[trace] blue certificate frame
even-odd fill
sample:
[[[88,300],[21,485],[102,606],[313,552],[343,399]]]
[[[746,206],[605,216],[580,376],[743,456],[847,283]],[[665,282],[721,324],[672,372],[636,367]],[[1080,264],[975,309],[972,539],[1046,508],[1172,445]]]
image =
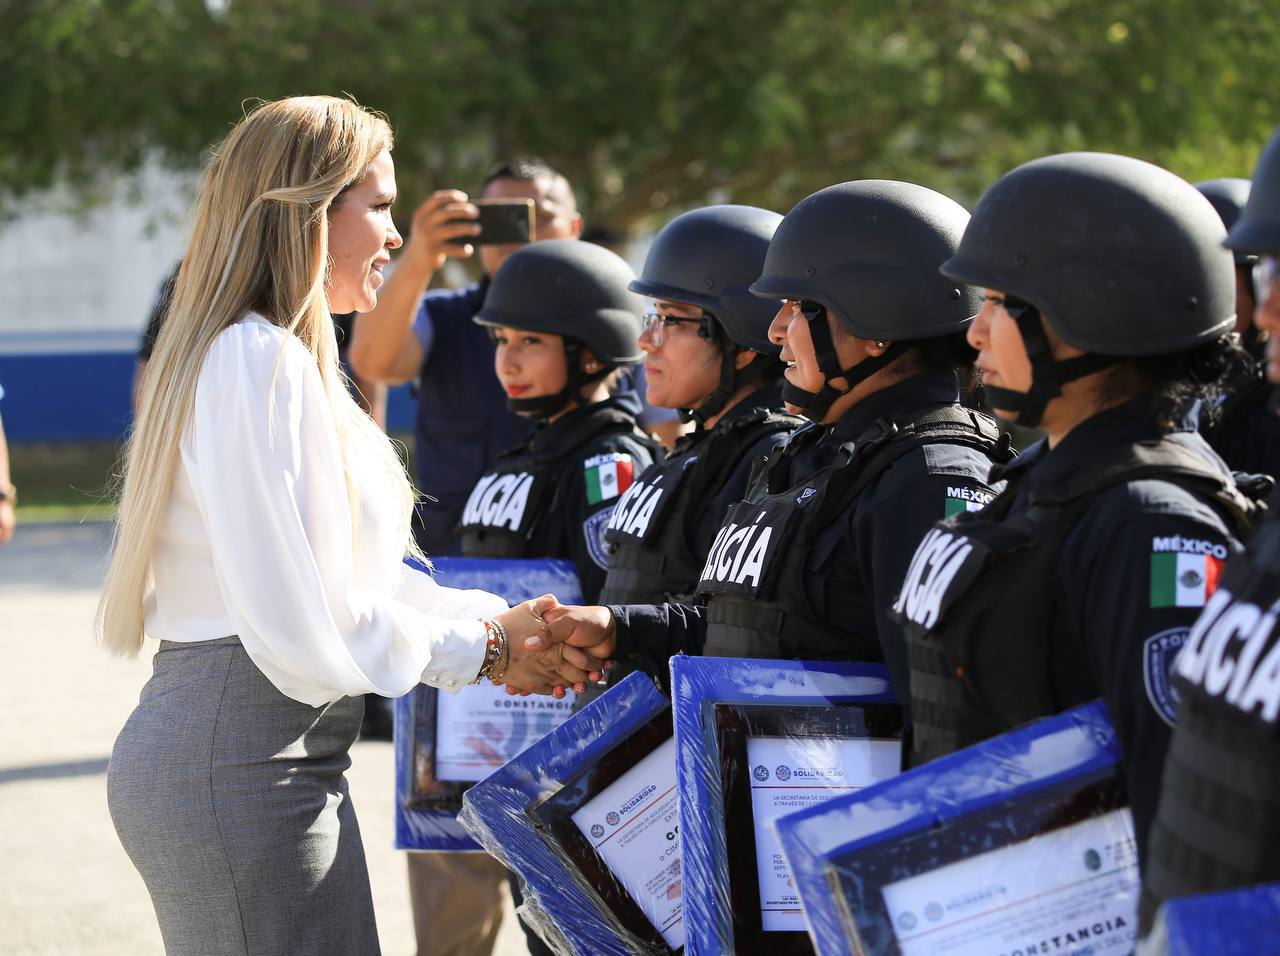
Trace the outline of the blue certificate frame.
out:
[[[740,706],[744,711],[753,708],[811,710],[818,712],[834,707],[867,708],[896,704],[887,669],[880,664],[705,658],[679,655],[671,659],[674,726],[676,745],[685,900],[686,952],[694,956],[719,956],[723,953],[756,950],[761,942],[736,939],[732,888],[727,839],[723,766],[737,757],[720,752],[717,716]],[[776,933],[769,952],[785,952],[783,937],[804,936],[798,933]]]
[[[869,788],[783,817],[775,825],[806,913],[814,948],[822,956],[852,956],[868,946],[878,952],[897,951],[884,914],[872,913],[887,860],[901,859],[900,848],[914,840],[938,849],[942,863],[951,858],[945,848],[953,831],[959,842],[988,849],[992,830],[1011,842],[1031,825],[1019,807],[1027,807],[1032,817],[1051,801],[1076,809],[1093,806],[1098,811],[1127,806],[1120,762],[1120,748],[1103,703],[1094,702],[947,756]],[[850,925],[849,877],[861,888],[863,906],[856,920],[866,933],[857,935]],[[1069,813],[1054,822],[1060,824],[1074,819]]]
[[[441,691],[421,684],[394,702],[394,735],[396,784],[395,845],[398,849],[424,851],[479,852],[483,850],[467,834],[457,820],[466,784],[436,779],[436,718]],[[581,603],[581,591],[574,563],[554,559],[506,560],[439,557],[430,570],[413,561],[407,562],[418,570],[431,573],[441,586],[489,591],[514,604],[549,593],[565,603]],[[551,698],[515,698],[512,702],[531,707],[540,704],[567,709],[569,704],[550,705]],[[527,718],[524,710],[512,710],[514,714]]]
[[[670,704],[646,675],[634,672],[466,793],[459,821],[490,853],[518,874],[525,888],[527,919],[547,939],[580,956],[634,956],[636,946],[595,892],[588,888],[568,857],[558,849],[553,838],[538,827],[533,810],[580,777],[584,770],[600,763],[666,713]]]
[[[1257,956],[1280,939],[1280,883],[1275,882],[1240,889],[1173,899],[1163,904],[1157,917],[1156,924],[1145,945],[1138,951],[1145,956],[1198,956],[1209,953],[1219,956]]]

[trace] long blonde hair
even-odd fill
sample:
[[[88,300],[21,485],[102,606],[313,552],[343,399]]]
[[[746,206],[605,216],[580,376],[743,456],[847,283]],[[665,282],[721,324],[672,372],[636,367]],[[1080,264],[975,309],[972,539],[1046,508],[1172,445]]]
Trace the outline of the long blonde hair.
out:
[[[364,434],[360,455],[379,454],[393,473],[406,517],[415,495],[394,448],[352,399],[338,359],[336,338],[326,296],[329,210],[348,188],[360,182],[375,158],[392,147],[392,132],[383,118],[347,100],[328,97],[295,97],[259,105],[238,123],[207,164],[195,206],[192,233],[166,318],[144,376],[134,428],[125,448],[123,482],[112,554],[98,610],[100,641],[114,654],[135,655],[144,641],[144,602],[151,583],[150,562],[155,537],[165,514],[179,458],[179,444],[192,415],[198,376],[214,338],[249,312],[257,312],[298,338],[314,356],[345,447],[353,434]],[[346,479],[354,516],[357,512],[349,471]],[[405,550],[417,553],[410,539]]]

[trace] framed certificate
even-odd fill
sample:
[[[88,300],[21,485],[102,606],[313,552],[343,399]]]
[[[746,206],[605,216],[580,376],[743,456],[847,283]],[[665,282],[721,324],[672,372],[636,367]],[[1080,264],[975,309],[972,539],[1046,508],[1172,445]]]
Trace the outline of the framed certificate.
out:
[[[1054,951],[1106,954],[1133,950],[1139,887],[1134,837],[1118,743],[1103,706],[1097,702],[994,738],[861,790],[779,818],[774,826],[795,878],[816,951],[824,956],[879,953],[915,956]]]
[[[842,704],[803,707],[714,704],[724,803],[729,884],[734,922],[734,937],[738,945],[768,946],[772,953],[812,953],[799,900],[772,823],[783,815],[837,796],[855,792],[897,773],[900,768],[902,716],[897,704]]]
[[[466,788],[501,766],[567,718],[574,704],[571,691],[563,700],[540,696],[514,697],[487,682],[447,693],[422,684],[395,702],[395,737],[397,778],[396,847],[404,850],[479,851],[456,820]],[[567,604],[581,599],[576,570],[571,562],[547,560],[516,561],[443,557],[435,560],[432,574],[445,587],[482,589],[498,594],[512,604],[551,592]]]
[[[637,953],[666,955],[680,950],[684,929],[681,903],[684,883],[679,864],[679,820],[676,807],[675,761],[670,704],[645,674],[631,674],[464,794],[461,822],[483,847],[517,873],[525,889],[527,920],[554,949],[583,956],[633,956]]]
[[[568,779],[560,790],[528,806],[527,812],[537,828],[549,838],[549,844],[577,873],[586,887],[650,953],[665,954],[683,951],[684,937],[678,815],[675,780],[675,753],[670,710],[664,710],[616,748]]]
[[[832,857],[827,867],[849,936],[864,951],[896,956],[982,956],[993,951],[1034,945],[1032,952],[1049,948],[1082,949],[1096,956],[1123,956],[1133,951],[1136,935],[1136,910],[1140,885],[1135,837],[1123,775],[1116,769],[1096,779],[1075,778],[953,818],[942,827],[931,827],[882,843],[872,843]]]
[[[821,800],[857,791],[898,771],[900,759],[901,712],[895,702],[884,666],[841,662],[770,661],[677,656],[671,662],[685,901],[686,950],[698,954],[733,952],[810,953],[812,949],[786,858],[777,843],[772,823],[782,815]]]

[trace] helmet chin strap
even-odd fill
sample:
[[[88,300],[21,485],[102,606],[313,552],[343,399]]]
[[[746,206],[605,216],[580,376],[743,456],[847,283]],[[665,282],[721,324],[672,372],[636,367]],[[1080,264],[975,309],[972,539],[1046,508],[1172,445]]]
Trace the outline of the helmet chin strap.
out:
[[[832,338],[825,307],[820,307],[815,313],[805,313],[819,368],[824,376],[824,383],[817,392],[807,391],[789,382],[784,382],[782,397],[784,402],[797,408],[804,417],[816,423],[821,423],[835,401],[909,349],[908,343],[895,341],[879,356],[869,356],[847,368],[842,368]],[[843,389],[832,385],[832,379],[843,379],[847,384]]]
[[[594,372],[588,373],[581,368],[580,359],[581,343],[565,339],[564,343],[567,377],[566,386],[554,394],[527,398],[507,398],[507,406],[513,413],[545,420],[565,410],[572,402],[581,400],[584,387],[606,378],[612,369],[606,365]]]
[[[1048,402],[1062,394],[1061,387],[1070,382],[1116,364],[1120,359],[1092,353],[1060,361],[1054,359],[1039,311],[1033,306],[1007,294],[1004,301],[1006,310],[1018,325],[1032,369],[1031,389],[1024,392],[993,386],[984,386],[985,403],[993,408],[1017,413],[1014,423],[1035,428],[1040,422]]]

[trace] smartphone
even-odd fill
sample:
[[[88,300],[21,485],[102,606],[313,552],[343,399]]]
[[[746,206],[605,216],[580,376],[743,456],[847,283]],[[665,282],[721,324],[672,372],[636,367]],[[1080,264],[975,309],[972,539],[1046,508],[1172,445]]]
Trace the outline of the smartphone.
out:
[[[480,234],[457,238],[452,244],[492,245],[529,243],[535,240],[535,202],[531,199],[482,199],[474,201],[480,213],[477,220],[457,220],[475,222],[481,229]]]

